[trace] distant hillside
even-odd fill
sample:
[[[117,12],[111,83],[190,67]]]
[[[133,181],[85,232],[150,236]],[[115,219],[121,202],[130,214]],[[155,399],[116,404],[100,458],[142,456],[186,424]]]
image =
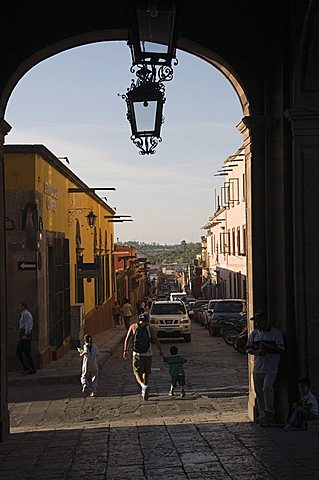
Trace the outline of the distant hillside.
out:
[[[201,251],[201,243],[188,243],[183,240],[180,244],[170,245],[163,245],[153,242],[151,245],[144,242],[128,241],[124,244],[133,246],[140,252],[144,254],[149,262],[153,264],[173,263],[182,264],[193,264],[196,257]]]

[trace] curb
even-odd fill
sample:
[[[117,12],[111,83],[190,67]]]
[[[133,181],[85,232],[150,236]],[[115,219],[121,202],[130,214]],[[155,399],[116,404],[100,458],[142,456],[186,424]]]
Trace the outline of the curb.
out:
[[[319,440],[319,422],[316,418],[316,420],[307,421],[307,430],[312,436],[318,440]]]
[[[8,374],[8,387],[20,387],[24,388],[28,386],[43,385],[73,384],[80,383],[81,371],[81,362],[76,370],[73,366],[70,371],[54,373],[52,371],[46,373],[39,369],[38,374],[30,375],[18,375],[13,371],[14,377],[10,378],[10,374]],[[112,345],[104,349],[101,346],[100,351],[101,355],[98,364],[100,370],[102,370],[105,363],[112,355],[114,350],[122,343],[126,333],[125,333]]]

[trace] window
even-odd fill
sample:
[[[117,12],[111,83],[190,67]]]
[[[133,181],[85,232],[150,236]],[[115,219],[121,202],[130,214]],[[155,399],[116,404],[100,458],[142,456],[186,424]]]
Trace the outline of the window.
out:
[[[223,187],[221,187],[222,207],[227,208],[229,208],[229,182],[225,182]]]
[[[108,254],[104,256],[105,266],[105,292],[106,298],[107,300],[110,296],[110,260],[109,262],[110,255]]]
[[[170,303],[160,304],[154,303],[151,308],[151,314],[154,315],[162,315],[181,314],[186,314],[185,306],[181,303]]]
[[[51,239],[53,244],[48,246],[48,291],[49,337],[50,345],[56,350],[63,344],[63,340],[70,334],[71,328],[70,299],[69,248],[69,240],[64,238],[55,237]]]
[[[235,228],[233,228],[232,231],[232,255],[236,255],[236,248],[235,233]]]
[[[224,254],[228,253],[229,245],[229,240],[230,240],[229,236],[229,232],[222,232],[220,235],[220,253]]]
[[[239,301],[230,301],[224,300],[226,301],[221,300],[223,301],[219,301],[216,303],[214,311],[220,313],[224,312],[235,313],[239,313],[243,311],[244,310],[244,306],[243,302]]]
[[[237,178],[229,178],[229,179],[226,183],[225,181],[223,187],[221,187],[222,207],[227,208],[233,207],[235,204],[239,204],[239,179]]]
[[[230,178],[229,181],[229,202],[230,206],[234,206],[235,204],[239,204],[239,179],[237,178]]]
[[[241,242],[240,227],[238,227],[237,230],[237,250],[239,256],[241,253]]]
[[[245,203],[246,199],[246,179],[245,174],[243,174],[242,179],[243,196],[243,200]]]
[[[247,246],[246,229],[246,225],[245,225],[243,226],[242,227],[242,236],[243,240],[242,245],[242,254],[245,255],[247,254]]]

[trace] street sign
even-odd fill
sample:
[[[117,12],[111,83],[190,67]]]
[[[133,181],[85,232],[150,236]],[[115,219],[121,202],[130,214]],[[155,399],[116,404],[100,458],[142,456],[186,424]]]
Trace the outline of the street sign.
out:
[[[100,276],[100,271],[98,270],[78,270],[78,278],[99,278]]]
[[[99,266],[97,264],[93,263],[79,263],[78,266],[78,271],[80,271],[91,270],[89,271],[99,270]]]
[[[37,266],[36,262],[20,261],[18,261],[18,270],[29,271],[36,270]]]

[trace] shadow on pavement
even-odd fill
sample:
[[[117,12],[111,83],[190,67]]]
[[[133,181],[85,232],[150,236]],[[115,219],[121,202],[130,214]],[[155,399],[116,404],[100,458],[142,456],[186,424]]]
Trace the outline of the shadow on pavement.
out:
[[[118,425],[114,422],[111,426],[86,425],[82,428],[59,429],[11,434],[7,440],[0,444],[0,480],[12,480],[90,478],[97,480],[143,479],[150,480],[215,479],[222,480],[251,478],[267,480],[297,478],[317,478],[319,461],[315,447],[302,432],[292,432],[288,434],[278,430],[262,429],[251,422],[190,422],[178,423],[178,419],[171,418],[160,424],[149,425],[142,419],[140,425]],[[295,446],[298,440],[303,446],[299,453]]]

